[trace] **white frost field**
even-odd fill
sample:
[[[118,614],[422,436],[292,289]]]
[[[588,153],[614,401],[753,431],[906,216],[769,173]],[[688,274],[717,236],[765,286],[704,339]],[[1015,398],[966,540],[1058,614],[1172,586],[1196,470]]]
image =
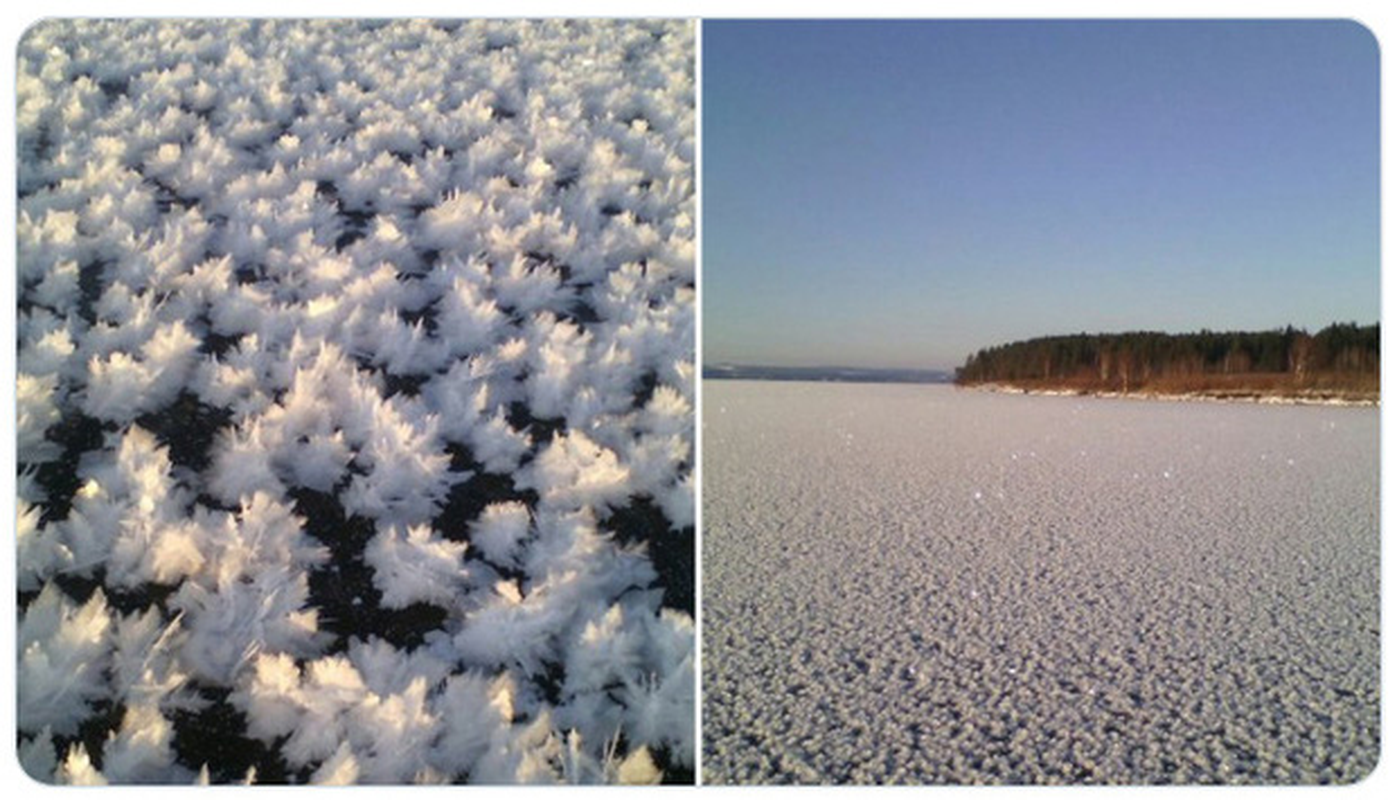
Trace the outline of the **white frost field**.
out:
[[[1379,410],[996,395],[948,387],[712,381],[704,389],[704,779],[714,783],[1348,783],[1371,772],[1379,756]]]
[[[671,21],[58,21],[30,28],[18,47],[18,735],[24,769],[45,782],[576,782],[684,780],[693,772],[694,29]]]

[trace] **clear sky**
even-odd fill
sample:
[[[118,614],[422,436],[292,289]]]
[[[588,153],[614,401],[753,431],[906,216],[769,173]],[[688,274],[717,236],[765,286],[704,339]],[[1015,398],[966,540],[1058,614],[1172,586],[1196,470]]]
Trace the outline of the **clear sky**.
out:
[[[703,329],[705,363],[945,368],[955,366],[980,347],[1036,336],[1084,331],[1318,328],[1335,321],[1375,322],[1379,315],[1378,50],[1368,30],[1350,22],[703,22]]]

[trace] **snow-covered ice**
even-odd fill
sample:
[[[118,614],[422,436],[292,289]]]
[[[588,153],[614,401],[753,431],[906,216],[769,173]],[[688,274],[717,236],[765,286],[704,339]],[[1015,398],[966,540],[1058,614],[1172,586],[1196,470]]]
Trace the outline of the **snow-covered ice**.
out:
[[[715,381],[704,386],[704,778],[713,783],[828,782],[883,783],[1318,783],[1358,781],[1374,768],[1379,754],[1379,417],[1377,409],[1180,403],[989,394],[948,387]]]
[[[43,21],[27,31],[18,48],[19,753],[26,771],[46,782],[571,782],[685,780],[693,771],[694,29],[686,21],[549,20],[539,21]]]

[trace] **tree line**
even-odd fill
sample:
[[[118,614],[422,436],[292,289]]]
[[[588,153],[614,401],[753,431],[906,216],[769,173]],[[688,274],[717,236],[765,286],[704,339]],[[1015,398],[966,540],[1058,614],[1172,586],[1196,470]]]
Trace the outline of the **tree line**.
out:
[[[1132,332],[1109,334],[1079,334],[1035,338],[978,350],[956,372],[957,384],[999,383],[1126,391],[1155,388],[1207,388],[1224,385],[1242,388],[1250,381],[1263,383],[1268,388],[1335,388],[1377,391],[1379,368],[1379,324],[1361,326],[1351,322],[1333,324],[1312,335],[1295,327],[1256,332],[1216,332],[1205,329],[1195,333]]]

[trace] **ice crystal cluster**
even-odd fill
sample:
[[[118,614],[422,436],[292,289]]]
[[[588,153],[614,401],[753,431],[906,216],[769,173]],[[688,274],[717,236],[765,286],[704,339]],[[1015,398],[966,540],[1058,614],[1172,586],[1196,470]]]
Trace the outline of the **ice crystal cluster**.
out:
[[[539,22],[47,21],[29,30],[18,47],[19,512],[18,734],[21,762],[32,776],[50,782],[640,782],[693,774],[692,520],[694,51],[689,23],[548,20]]]

